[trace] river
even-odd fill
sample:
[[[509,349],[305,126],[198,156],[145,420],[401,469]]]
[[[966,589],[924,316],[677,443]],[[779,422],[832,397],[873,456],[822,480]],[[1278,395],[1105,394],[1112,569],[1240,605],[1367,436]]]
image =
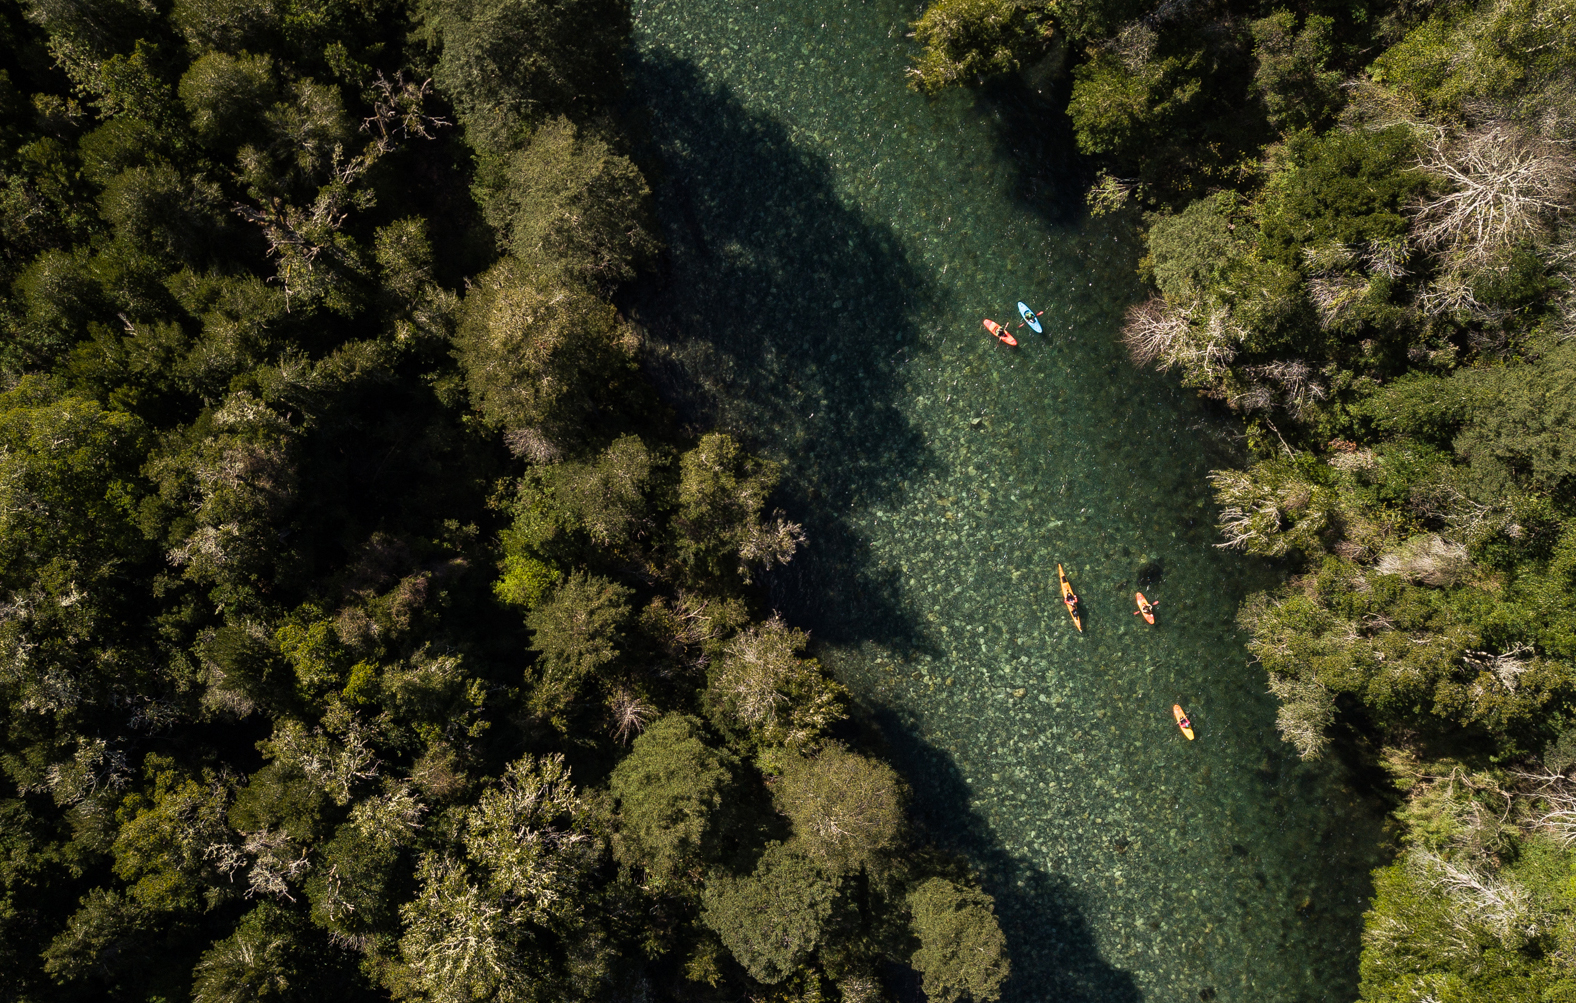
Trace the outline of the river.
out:
[[[1014,958],[1006,1001],[1348,1001],[1356,996],[1358,938],[1382,813],[1338,763],[1301,764],[1278,739],[1262,670],[1251,664],[1233,616],[1245,594],[1275,584],[1279,571],[1218,548],[1206,472],[1239,459],[1235,425],[1164,376],[1135,369],[1115,339],[1123,309],[1141,296],[1132,234],[1081,212],[1082,176],[1065,129],[1035,103],[1044,80],[987,94],[957,91],[930,100],[904,87],[914,8],[889,1],[792,0],[763,6],[724,0],[636,0],[630,100],[667,245],[665,273],[625,304],[653,345],[653,368],[689,421],[724,428],[788,467],[783,505],[806,524],[811,546],[769,582],[774,605],[814,634],[816,651],[878,721],[891,757],[915,785],[914,815],[930,837],[972,859],[996,901]],[[979,320],[1012,318],[1019,298],[1044,311],[1045,336],[1022,332],[1017,350],[994,342]],[[1086,632],[1076,632],[1060,603],[1055,564],[1064,564],[1088,609]],[[1160,604],[1154,628],[1131,614],[1138,588]],[[1173,702],[1186,707],[1199,736],[1189,743],[1171,721]]]

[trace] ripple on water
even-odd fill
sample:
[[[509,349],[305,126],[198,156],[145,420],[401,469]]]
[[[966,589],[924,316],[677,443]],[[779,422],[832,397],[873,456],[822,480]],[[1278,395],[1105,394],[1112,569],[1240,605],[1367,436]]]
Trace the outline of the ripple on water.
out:
[[[786,503],[809,524],[811,548],[771,581],[775,603],[815,631],[824,658],[876,714],[916,791],[916,810],[933,836],[968,853],[986,876],[1015,954],[1010,1000],[1346,1000],[1355,996],[1357,936],[1378,821],[1338,767],[1300,765],[1277,739],[1262,672],[1250,665],[1233,621],[1241,597],[1274,581],[1270,570],[1215,548],[1204,473],[1232,459],[1230,428],[1165,379],[1133,370],[1114,343],[1121,311],[1138,296],[1132,243],[1122,232],[1074,221],[1082,189],[1065,140],[1011,102],[956,92],[928,101],[903,88],[908,6],[885,1],[745,5],[713,0],[638,0],[633,99],[649,120],[650,145],[641,154],[656,183],[671,272],[629,305],[657,347],[652,367],[690,418],[719,424],[790,464]],[[1019,297],[1045,311],[1046,336],[1024,335],[1016,353],[984,335],[981,316],[1009,317]],[[1077,634],[1059,603],[1055,563],[1064,564],[1088,607],[1088,632]],[[1153,629],[1130,615],[1136,587],[1162,604]],[[1189,744],[1171,721],[1171,703],[1185,705],[1200,736]]]

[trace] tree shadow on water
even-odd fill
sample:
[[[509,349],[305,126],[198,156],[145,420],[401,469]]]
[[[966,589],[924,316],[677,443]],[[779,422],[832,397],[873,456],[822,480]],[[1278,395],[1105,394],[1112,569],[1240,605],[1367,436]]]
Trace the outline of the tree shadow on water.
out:
[[[663,273],[631,289],[623,305],[647,336],[647,367],[684,422],[729,431],[759,453],[787,462],[788,473],[780,501],[809,534],[810,548],[770,581],[773,603],[824,640],[851,643],[868,640],[913,649],[921,633],[901,609],[894,570],[879,568],[845,513],[891,500],[934,462],[919,432],[896,406],[904,391],[903,364],[924,350],[913,317],[931,291],[886,225],[865,218],[837,198],[831,171],[819,157],[799,148],[782,122],[747,110],[728,89],[708,82],[692,64],[659,51],[632,55],[628,75],[647,136],[636,154],[651,180],[666,248]]]
[[[883,568],[847,515],[864,507],[886,508],[938,464],[919,431],[897,407],[907,391],[903,369],[924,349],[915,319],[938,293],[908,259],[889,228],[842,204],[828,165],[796,145],[788,125],[745,108],[727,89],[709,83],[694,65],[660,51],[633,54],[628,77],[647,136],[636,155],[651,181],[667,251],[662,274],[629,290],[621,304],[647,335],[647,368],[687,424],[725,429],[762,453],[788,462],[782,503],[810,534],[810,548],[769,580],[773,604],[824,641],[928,650],[923,631],[902,606],[896,569]],[[1102,962],[1072,886],[1005,853],[986,822],[970,811],[967,785],[949,756],[929,746],[891,712],[876,712],[895,759],[915,787],[918,822],[938,844],[971,860],[980,869],[1010,943],[1014,970],[1003,997],[1010,1003],[1056,998],[1074,1003],[1136,1003],[1139,995],[1130,977]]]
[[[999,146],[1014,168],[1013,195],[1021,209],[1034,212],[1052,227],[1077,227],[1086,220],[1084,195],[1095,176],[1095,163],[1078,152],[1072,124],[1064,109],[1071,80],[1061,77],[1045,83],[1043,91],[1037,91],[1018,76],[991,81],[975,92],[975,113],[989,118]]]
[[[994,897],[996,912],[1008,942],[1012,971],[1003,989],[1003,1003],[1056,1000],[1060,1003],[1138,1003],[1142,996],[1132,977],[1103,960],[1084,916],[1078,891],[1062,876],[1049,873],[1007,852],[997,841],[988,822],[969,808],[969,785],[950,755],[926,742],[895,713],[878,709],[872,714],[893,758],[915,790],[911,812],[923,835],[947,851],[966,856],[979,871],[985,889]]]

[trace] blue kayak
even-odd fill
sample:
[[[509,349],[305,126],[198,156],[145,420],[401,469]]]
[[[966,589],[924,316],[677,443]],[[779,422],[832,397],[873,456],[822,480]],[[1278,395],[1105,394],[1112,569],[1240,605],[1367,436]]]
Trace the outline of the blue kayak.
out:
[[[1028,305],[1020,300],[1017,305],[1020,315],[1028,326],[1037,333],[1043,333],[1042,327],[1037,315]]]

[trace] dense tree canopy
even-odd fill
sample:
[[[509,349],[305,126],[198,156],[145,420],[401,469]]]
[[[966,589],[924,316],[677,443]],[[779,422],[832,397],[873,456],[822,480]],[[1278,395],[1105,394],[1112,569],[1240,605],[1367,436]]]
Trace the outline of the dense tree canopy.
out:
[[[886,963],[908,959],[907,889],[960,864],[915,849],[898,776],[868,752],[844,692],[749,583],[796,554],[804,531],[770,505],[781,471],[727,435],[680,428],[641,373],[638,333],[609,298],[660,255],[649,195],[618,114],[631,8],[621,0],[179,0],[166,4],[32,0],[0,4],[0,864],[0,997],[23,1000],[724,1000],[847,984],[869,998]],[[971,936],[1000,934],[987,911]]]

